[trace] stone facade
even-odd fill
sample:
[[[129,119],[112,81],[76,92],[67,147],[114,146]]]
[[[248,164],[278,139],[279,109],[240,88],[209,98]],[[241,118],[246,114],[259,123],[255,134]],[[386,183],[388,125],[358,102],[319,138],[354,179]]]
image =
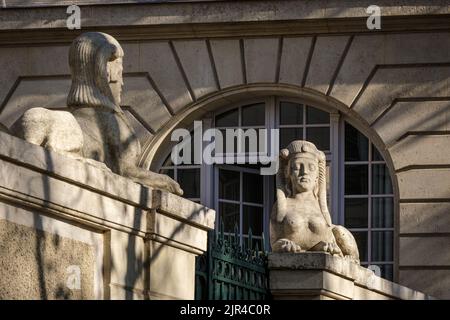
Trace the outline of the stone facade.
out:
[[[159,150],[167,145],[167,137],[173,128],[188,124],[208,112],[242,99],[270,95],[296,97],[308,102],[333,108],[352,119],[359,129],[372,139],[386,160],[393,180],[395,199],[394,281],[441,298],[450,298],[450,252],[441,248],[449,248],[450,152],[449,136],[450,124],[450,34],[448,28],[450,8],[446,0],[431,0],[426,2],[404,1],[398,5],[387,0],[376,1],[382,12],[382,29],[370,31],[366,26],[368,1],[249,1],[136,4],[131,1],[92,6],[92,0],[69,1],[82,5],[82,30],[66,30],[66,1],[54,1],[49,7],[33,8],[30,0],[6,1],[10,6],[0,12],[0,122],[8,128],[26,109],[33,107],[64,109],[66,96],[70,86],[69,68],[66,59],[70,43],[82,32],[93,29],[109,33],[120,41],[125,52],[123,106],[144,148],[139,163],[144,167],[156,170],[161,162]],[[23,188],[45,191],[41,173],[36,171]],[[105,197],[103,205],[120,207],[129,211],[140,210],[114,197]],[[14,190],[20,185],[15,172],[8,163],[2,168]],[[68,192],[39,195],[40,199],[67,197],[92,191],[82,188],[72,195]],[[141,194],[137,190],[124,197],[132,202]],[[143,221],[125,223],[132,229]],[[123,281],[118,283],[119,292],[125,292]],[[49,178],[59,185],[58,174]],[[103,198],[96,194],[96,203],[102,204]],[[113,188],[105,183],[105,190]],[[120,187],[116,192],[126,192]],[[82,212],[90,208],[78,208]],[[84,179],[93,179],[87,174]],[[167,295],[173,294],[168,288]]]
[[[207,233],[214,225],[215,212],[207,208],[164,191],[154,190],[135,183],[130,180],[78,160],[71,159],[4,133],[0,133],[0,247],[2,253],[0,263],[0,298],[5,299],[58,299],[62,298],[85,299],[194,299],[195,256],[206,251]],[[70,283],[73,276],[78,277],[79,285],[74,287]],[[80,271],[74,274],[73,267]]]

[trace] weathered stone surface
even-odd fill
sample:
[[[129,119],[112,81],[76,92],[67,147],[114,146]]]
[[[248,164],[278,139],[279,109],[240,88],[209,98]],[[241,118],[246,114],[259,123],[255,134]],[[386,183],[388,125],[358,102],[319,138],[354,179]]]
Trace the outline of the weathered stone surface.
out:
[[[386,145],[391,145],[405,133],[413,131],[450,131],[450,101],[397,101],[388,112],[375,123],[373,127],[380,136]]]
[[[450,247],[450,237],[445,235],[441,236],[425,237],[400,237],[399,246],[399,267],[406,266],[450,266],[450,251],[446,249]]]
[[[432,168],[428,169],[415,169],[397,173],[397,178],[400,194],[400,199],[450,199],[450,193],[449,183],[450,179],[450,169],[442,168]]]
[[[92,278],[93,288],[88,298],[101,299],[194,299],[195,256],[205,251],[207,246],[207,232],[214,224],[215,212],[167,192],[158,191],[153,194],[151,190],[122,177],[79,161],[62,156],[1,132],[0,152],[2,159],[0,169],[0,220],[31,229],[29,237],[34,238],[35,229],[43,230],[49,234],[44,237],[53,244],[52,240],[66,238],[75,243],[80,243],[93,249],[91,253],[70,247],[60,252],[69,255],[63,259],[68,263],[72,261],[70,257],[92,257],[93,274]],[[13,235],[22,235],[22,231],[9,232],[3,239],[3,230],[0,222],[0,244],[13,249],[22,246],[13,242]],[[41,255],[42,259],[51,265],[53,274],[59,282],[65,270],[66,263],[53,263],[52,257]],[[59,290],[59,297],[87,298]],[[30,257],[36,257],[39,252],[32,241]],[[20,208],[29,207],[37,208],[39,213],[32,213]],[[15,297],[24,298],[29,297],[19,291]],[[16,281],[2,276],[0,281]],[[58,250],[45,248],[45,254]],[[5,264],[0,258],[0,272]],[[53,286],[54,280],[49,275],[48,279]],[[21,257],[11,260],[14,264]],[[33,294],[32,298],[43,298]]]
[[[270,272],[269,280],[271,292],[275,299],[319,299],[328,298],[340,300],[355,299],[415,299],[422,300],[432,299],[432,297],[378,277],[370,270],[362,267],[346,259],[325,253],[313,252],[303,253],[270,253],[268,264]]]
[[[126,117],[130,124],[132,125],[139,140],[141,145],[145,145],[146,142],[154,136],[148,131],[146,127],[144,127],[143,123],[138,120],[130,111],[126,110],[127,111],[124,111]]]
[[[244,46],[247,80],[248,83],[271,83],[275,82],[278,54],[278,47],[279,39],[244,39]]]
[[[171,50],[168,42],[163,41],[159,42],[146,42],[141,44],[140,58],[139,63],[142,69],[148,72],[172,109],[176,112],[180,111],[185,106],[193,101],[185,84],[181,73]]]
[[[318,37],[316,41],[312,58],[310,64],[305,86],[318,91],[322,93],[326,93],[332,79],[349,38],[348,36],[336,36],[332,37]]]
[[[218,90],[215,81],[211,63],[205,41],[200,40],[190,41],[175,41],[174,46],[180,59],[181,64],[186,74],[186,76],[192,89],[196,99],[198,99],[207,94]]]
[[[359,99],[353,107],[353,110],[363,117],[368,123],[374,122],[386,109],[392,105],[395,99],[402,98],[427,97],[431,94],[435,97],[445,97],[450,95],[450,91],[448,83],[450,76],[450,67],[437,65],[420,67],[410,66],[399,66],[378,69]]]
[[[163,102],[146,77],[141,76],[139,77],[127,77],[124,82],[123,106],[128,106],[134,110],[147,124],[152,129],[156,132],[158,130],[171,118],[171,115],[167,109]]]
[[[23,114],[25,111],[34,107],[38,107],[51,109],[56,108],[66,108],[67,94],[70,88],[70,79],[67,77],[49,78],[34,79],[32,78],[20,80],[16,88],[10,97],[5,103],[5,105],[0,115],[1,122],[8,127],[12,126]]]
[[[417,233],[432,233],[436,234],[441,233],[450,233],[450,203],[442,202],[440,203],[400,203],[400,210],[399,214],[400,226],[400,234]]]
[[[404,270],[400,269],[399,274],[399,283],[405,286],[428,293],[433,296],[440,299],[450,299],[450,270],[435,270],[437,269],[430,270],[426,269],[422,270]]]
[[[218,77],[221,88],[231,87],[229,86],[239,85],[244,83],[242,62],[240,45],[239,40],[211,40],[210,42]]]
[[[450,163],[450,135],[409,135],[398,142],[392,147],[389,150],[395,169],[399,169],[416,165],[444,165]]]
[[[331,95],[335,98],[350,106],[353,101],[363,87],[371,72],[377,65],[382,66],[388,64],[440,63],[448,60],[447,53],[450,47],[449,35],[446,31],[436,33],[427,33],[381,34],[356,35],[353,40],[333,88]],[[432,52],[428,49],[433,46]]]
[[[157,5],[150,3],[146,5],[128,0],[127,10],[123,11],[123,6],[110,4],[124,1],[114,0],[99,6],[95,6],[86,12],[86,28],[97,26],[114,26],[133,25],[137,26],[174,24],[178,27],[187,23],[206,24],[210,23],[229,22],[288,21],[303,19],[322,19],[327,26],[334,18],[362,18],[366,21],[368,2],[363,1],[356,3],[354,1],[344,2],[338,0],[296,1],[279,0],[275,1],[261,1],[257,4],[245,1],[221,2],[211,1],[207,4],[192,2],[181,3],[174,6],[170,2]],[[61,0],[56,2],[48,0],[49,8],[30,13],[26,18],[18,19],[16,11],[8,10],[14,13],[13,17],[7,20],[1,27],[5,30],[23,28],[66,28],[66,21],[65,8],[60,8]],[[435,15],[448,14],[450,10],[445,0],[431,0],[425,3],[393,3],[388,0],[381,0],[377,2],[385,16],[422,15]],[[12,4],[30,5],[32,0],[7,0]],[[78,4],[94,3],[94,0],[76,0]]]
[[[8,299],[94,299],[94,274],[95,256],[93,248],[85,243],[14,223],[0,219],[0,250],[1,254],[0,265],[0,296],[1,300]],[[66,269],[71,266],[77,266],[80,271],[80,289],[71,290],[67,285],[69,275]]]
[[[279,83],[285,83],[300,85],[301,87],[306,67],[306,64],[311,45],[312,39],[311,37],[294,38],[288,37],[283,40],[282,56],[281,54],[280,68]]]

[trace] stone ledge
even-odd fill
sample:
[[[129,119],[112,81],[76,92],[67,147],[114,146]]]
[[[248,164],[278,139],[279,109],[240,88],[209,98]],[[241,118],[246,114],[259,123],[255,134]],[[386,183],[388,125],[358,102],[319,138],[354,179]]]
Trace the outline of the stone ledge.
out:
[[[384,298],[388,299],[417,300],[429,300],[434,298],[430,296],[381,278],[377,276],[370,270],[360,266],[348,260],[325,253],[319,252],[308,252],[299,254],[291,253],[270,253],[269,258],[270,280],[271,290],[275,297],[279,294],[281,296],[289,296],[293,298],[297,296],[311,297],[315,295],[320,296],[324,295],[329,298],[356,299],[363,296],[372,297],[376,299]],[[287,284],[290,277],[292,280],[287,288]],[[312,278],[316,280],[311,282]]]
[[[215,211],[186,199],[164,191],[156,190],[139,184],[129,179],[92,165],[45,149],[8,134],[0,132],[0,161],[4,167],[5,173],[0,180],[0,193],[2,198],[7,198],[14,202],[46,211],[52,210],[62,217],[82,223],[95,225],[99,229],[110,228],[119,229],[123,227],[143,235],[147,232],[152,233],[156,230],[150,229],[145,217],[149,212],[152,220],[160,216],[159,223],[168,224],[185,224],[193,229],[208,230],[214,228]],[[200,247],[205,248],[203,235],[200,240]],[[15,174],[21,179],[17,180],[9,175]],[[108,206],[109,210],[104,210],[104,206]],[[178,222],[167,222],[171,220],[177,220]],[[32,184],[38,180],[42,182]]]

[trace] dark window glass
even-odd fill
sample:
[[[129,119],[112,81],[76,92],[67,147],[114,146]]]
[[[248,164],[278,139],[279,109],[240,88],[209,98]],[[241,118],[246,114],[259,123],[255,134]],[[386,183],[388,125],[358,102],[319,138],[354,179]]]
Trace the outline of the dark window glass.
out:
[[[242,108],[242,125],[245,126],[265,126],[265,105],[262,103],[258,103],[260,104],[257,104],[246,106]]]
[[[221,202],[219,204],[219,214],[224,227],[224,231],[227,232],[234,233],[235,231],[235,227],[236,225],[239,231],[239,221],[240,217],[239,206],[238,204],[225,203]]]
[[[280,148],[284,148],[291,142],[295,140],[303,140],[303,129],[301,128],[283,128],[281,129],[280,130]]]
[[[368,227],[368,198],[347,198],[343,201],[345,201],[345,226],[349,228],[364,228]]]
[[[371,148],[372,146],[372,160],[375,161],[384,161],[383,157],[382,156],[374,145],[372,143]]]
[[[375,164],[373,165],[372,166],[372,193],[375,194],[391,194],[393,193],[389,172],[387,166],[384,164]]]
[[[237,126],[239,125],[238,114],[238,109],[234,109],[223,113],[216,116],[215,121],[215,126],[218,127],[230,127]]]
[[[345,194],[350,195],[368,194],[368,165],[345,165]]]
[[[303,106],[299,104],[295,103],[287,102],[281,102],[280,105],[280,125],[287,125],[302,124],[303,122]]]
[[[372,231],[372,243],[371,247],[372,253],[372,261],[389,261],[393,260],[393,231]]]
[[[381,273],[381,277],[388,280],[393,280],[393,265],[391,264],[385,264],[383,265],[378,265],[380,268]]]
[[[329,113],[312,107],[307,106],[306,111],[307,124],[329,124],[329,117],[330,119]]]
[[[178,168],[177,173],[177,179],[180,185],[184,192],[183,196],[186,198],[200,198],[200,169],[184,169]]]
[[[239,191],[240,193],[240,174],[236,171],[224,170],[220,169],[219,172],[219,198],[222,199],[240,201]]]
[[[315,127],[311,128],[307,128],[306,131],[306,140],[311,142],[315,144],[318,149],[322,151],[331,149],[330,148],[330,131],[329,127]]]
[[[244,205],[243,208],[243,232],[244,234],[248,234],[250,227],[252,231],[252,235],[260,236],[262,235],[263,227],[263,209],[260,207],[250,206]]]
[[[261,175],[248,173],[243,173],[243,202],[257,203],[262,204],[263,200],[263,180]]]
[[[161,169],[160,173],[163,174],[167,175],[173,179],[174,179],[174,170],[172,169]]]
[[[345,127],[345,161],[368,161],[368,139],[352,126],[346,122]]]
[[[372,198],[372,228],[393,228],[393,198],[391,197],[389,198]]]
[[[367,258],[368,249],[367,232],[352,232],[353,235],[356,241],[358,247],[360,259],[360,261],[365,261],[369,260]]]

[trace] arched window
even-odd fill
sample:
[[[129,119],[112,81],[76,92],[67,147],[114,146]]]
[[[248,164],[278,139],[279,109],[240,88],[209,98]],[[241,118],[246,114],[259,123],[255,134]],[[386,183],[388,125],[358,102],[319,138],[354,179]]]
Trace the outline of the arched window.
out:
[[[311,141],[321,150],[325,152],[327,160],[327,175],[328,203],[334,223],[345,225],[354,235],[358,243],[362,265],[379,265],[383,277],[393,279],[393,192],[388,170],[384,160],[371,141],[343,118],[336,110],[305,104],[298,100],[274,97],[261,99],[239,103],[217,111],[203,120],[203,129],[214,128],[223,131],[230,128],[279,129],[279,145],[281,149],[292,141],[298,139]],[[260,248],[262,237],[269,240],[269,217],[275,198],[275,176],[261,176],[259,169],[262,165],[257,163],[198,165],[172,165],[170,155],[161,168],[161,172],[169,175],[179,182],[185,191],[185,197],[215,209],[218,215],[216,227],[223,223],[225,232],[234,233],[236,227],[242,243],[247,243],[248,230],[251,229],[254,241],[259,243]],[[264,246],[269,249],[268,240]],[[246,152],[250,148],[246,144]]]

